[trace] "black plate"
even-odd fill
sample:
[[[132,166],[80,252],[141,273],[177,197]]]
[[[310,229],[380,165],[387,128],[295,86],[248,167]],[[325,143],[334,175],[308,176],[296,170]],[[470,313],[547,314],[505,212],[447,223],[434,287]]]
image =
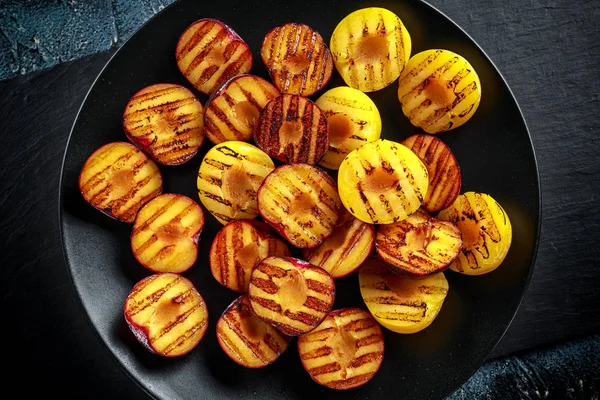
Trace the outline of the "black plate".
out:
[[[440,12],[420,1],[365,3],[359,0],[324,2],[315,0],[293,1],[264,0],[260,2],[223,0],[208,2],[183,0],[165,9],[139,30],[113,57],[99,76],[83,104],[73,128],[65,156],[60,192],[61,221],[65,254],[75,287],[92,324],[111,352],[135,381],[155,397],[167,399],[246,398],[259,399],[354,398],[358,399],[387,398],[419,399],[444,397],[457,388],[481,365],[510,324],[528,284],[536,252],[540,215],[540,196],[536,160],[527,128],[517,104],[507,85],[490,60],[468,35]],[[126,139],[121,126],[121,115],[129,98],[144,86],[160,82],[170,82],[190,86],[177,70],[174,55],[177,38],[189,24],[202,17],[218,18],[231,26],[249,43],[254,55],[253,73],[268,77],[258,55],[262,38],[274,26],[291,21],[306,23],[320,32],[327,42],[337,23],[350,12],[368,5],[385,7],[399,15],[412,35],[413,54],[429,48],[447,48],[465,56],[479,73],[483,90],[482,102],[474,117],[462,127],[440,136],[454,151],[463,172],[463,191],[475,190],[489,193],[501,203],[511,218],[514,234],[512,247],[503,265],[492,273],[477,277],[464,276],[448,271],[450,290],[440,315],[429,328],[417,334],[401,335],[385,330],[386,351],[382,368],[370,383],[360,388],[344,392],[334,392],[314,384],[301,365],[294,343],[274,365],[261,370],[246,369],[235,364],[219,348],[214,330],[217,319],[236,294],[220,286],[211,275],[208,264],[208,253],[211,240],[221,226],[207,211],[197,263],[187,274],[204,296],[210,310],[210,327],[204,339],[194,351],[178,359],[167,359],[147,353],[127,329],[122,310],[124,299],[136,282],[151,273],[135,261],[128,244],[131,226],[111,220],[85,203],[77,187],[78,173],[86,158],[102,144]],[[418,131],[403,116],[396,95],[397,83],[370,95],[379,107],[383,121],[383,137],[398,141]],[[196,199],[196,174],[203,155],[211,145],[207,140],[199,155],[181,167],[163,167],[164,191],[184,194]],[[362,306],[356,275],[337,281],[338,292],[335,307]],[[344,84],[335,72],[328,88]]]

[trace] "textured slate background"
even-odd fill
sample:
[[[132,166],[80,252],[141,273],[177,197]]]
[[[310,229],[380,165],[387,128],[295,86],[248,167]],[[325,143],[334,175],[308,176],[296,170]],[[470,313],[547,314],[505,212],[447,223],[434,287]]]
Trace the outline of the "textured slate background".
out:
[[[597,189],[600,185],[599,133],[600,59],[600,1],[518,1],[437,0],[431,1],[470,33],[490,56],[507,79],[529,123],[539,163],[543,195],[543,220],[538,260],[530,289],[514,322],[494,354],[499,355],[536,345],[600,331],[600,274],[598,270],[600,214]],[[5,190],[0,198],[3,224],[3,245],[2,305],[8,309],[15,308],[33,292],[46,302],[47,313],[36,309],[13,322],[23,348],[8,347],[9,360],[16,360],[12,372],[37,375],[51,394],[69,393],[79,397],[91,391],[96,399],[115,395],[144,399],[144,395],[111,360],[79,314],[65,269],[57,267],[62,261],[55,218],[57,176],[69,126],[91,82],[109,55],[105,53],[39,73],[0,83],[0,134],[5,145],[0,150],[0,181]],[[0,79],[26,73],[94,53],[116,48],[144,21],[171,1],[132,0],[86,1],[0,0]],[[453,396],[462,399],[557,398],[598,398],[600,394],[600,336],[596,335],[489,362]],[[34,259],[19,263],[29,245],[47,250]],[[35,121],[34,114],[54,115],[54,120]],[[22,388],[24,394],[36,389],[30,385]],[[46,344],[41,335],[49,336]]]

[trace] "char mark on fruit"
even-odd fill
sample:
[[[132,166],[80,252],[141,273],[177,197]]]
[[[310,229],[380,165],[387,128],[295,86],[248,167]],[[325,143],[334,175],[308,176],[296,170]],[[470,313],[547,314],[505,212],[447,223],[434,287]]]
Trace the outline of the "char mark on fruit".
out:
[[[280,304],[273,300],[267,299],[260,297],[254,296],[250,296],[250,299],[254,302],[261,306],[261,307],[266,308],[277,313],[281,313],[282,312],[282,308]]]
[[[191,337],[198,331],[202,329],[206,324],[208,320],[204,319],[197,323],[181,335],[165,348],[162,352],[167,355],[174,351],[176,348],[180,346]]]

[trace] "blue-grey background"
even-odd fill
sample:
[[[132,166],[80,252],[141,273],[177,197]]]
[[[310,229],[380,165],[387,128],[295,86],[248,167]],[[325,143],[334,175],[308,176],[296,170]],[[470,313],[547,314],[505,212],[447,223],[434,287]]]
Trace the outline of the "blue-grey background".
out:
[[[171,0],[0,0],[0,80],[28,73],[119,46],[145,21],[173,1]],[[595,335],[528,351],[517,355],[489,361],[459,390],[453,395],[451,399],[600,399],[600,335]],[[514,30],[519,24],[533,24],[531,30],[542,29],[550,21],[556,21],[556,15],[563,15],[566,22],[577,10],[577,1],[572,5],[563,1],[545,1],[524,0],[522,12],[508,14],[499,1],[489,1],[489,12],[498,14],[497,22],[486,30],[479,29],[475,39],[486,50],[492,48],[501,53],[511,51],[497,40],[498,32]],[[574,30],[566,32],[557,31],[557,40],[572,41],[575,48],[574,36],[583,32],[576,31],[593,25],[579,23],[581,18],[600,19],[597,7],[590,15],[575,18]],[[465,12],[449,15],[469,32],[469,24],[477,24],[477,15],[469,12],[468,3],[474,0],[465,0]],[[525,60],[518,64],[499,65],[500,71],[527,67],[529,62],[534,63],[537,49],[531,48],[531,60]],[[430,2],[444,11],[444,4],[451,1],[438,0]],[[528,12],[541,10],[534,19],[528,18]],[[589,43],[590,48],[598,47],[598,43]],[[569,57],[569,53],[556,56]],[[513,87],[518,97],[518,88]]]

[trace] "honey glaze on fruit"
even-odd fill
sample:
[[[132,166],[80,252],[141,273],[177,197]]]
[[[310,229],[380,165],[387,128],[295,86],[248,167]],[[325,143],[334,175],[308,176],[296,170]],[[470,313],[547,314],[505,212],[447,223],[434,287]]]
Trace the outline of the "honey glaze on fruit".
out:
[[[512,240],[512,227],[508,216],[499,204],[490,195],[474,192],[466,192],[458,197],[450,207],[441,211],[438,218],[456,223],[463,236],[463,244],[461,252],[450,268],[455,271],[470,275],[478,275],[493,271],[500,265],[508,253]]]
[[[206,305],[203,299],[190,281],[176,274],[167,273],[153,275],[144,279],[134,286],[125,303],[124,312],[128,325],[138,340],[151,351],[160,355],[170,357],[182,355],[190,351],[199,343],[207,329],[208,321],[208,313]]]
[[[217,323],[217,338],[221,347],[229,357],[240,365],[251,368],[260,368],[273,363],[288,347],[289,338],[267,323],[256,317],[252,311],[248,296],[244,295],[234,301],[224,312]]]
[[[381,329],[375,320],[367,311],[354,308],[348,308],[330,312],[323,322],[315,329],[298,339],[298,349],[303,365],[314,381],[329,388],[341,390],[356,387],[366,383],[372,378],[379,368],[383,360],[384,344]]]

